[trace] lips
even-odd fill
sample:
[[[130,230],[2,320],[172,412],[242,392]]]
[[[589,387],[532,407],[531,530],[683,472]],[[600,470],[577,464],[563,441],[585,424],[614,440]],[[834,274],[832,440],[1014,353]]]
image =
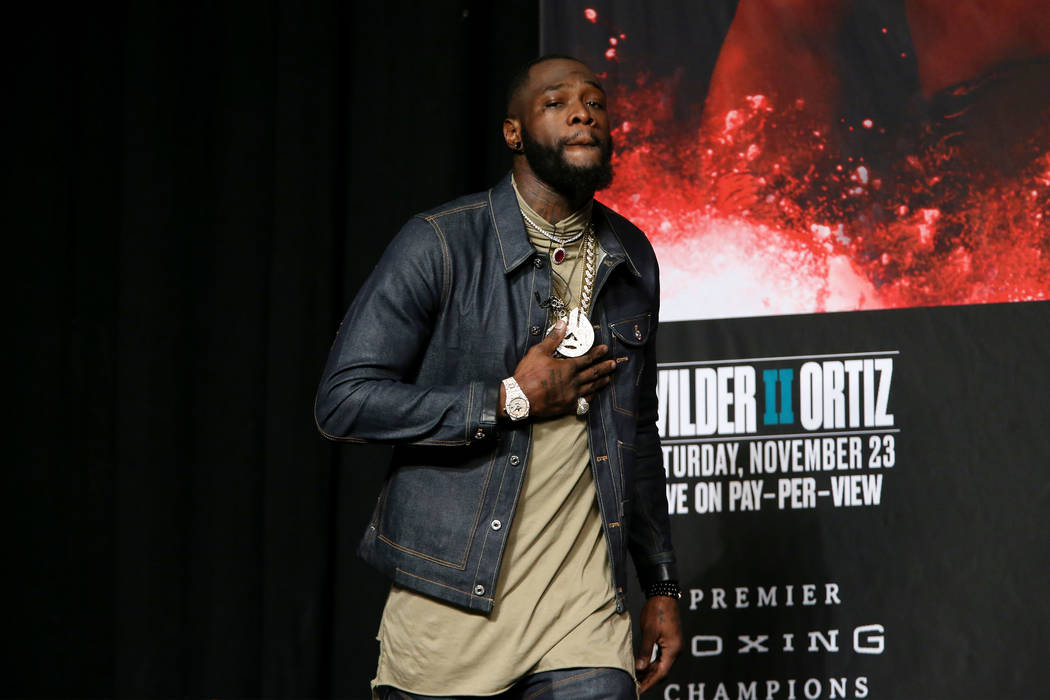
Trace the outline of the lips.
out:
[[[577,146],[600,147],[601,142],[598,138],[581,134],[574,134],[574,135],[565,140],[561,141],[563,146]]]

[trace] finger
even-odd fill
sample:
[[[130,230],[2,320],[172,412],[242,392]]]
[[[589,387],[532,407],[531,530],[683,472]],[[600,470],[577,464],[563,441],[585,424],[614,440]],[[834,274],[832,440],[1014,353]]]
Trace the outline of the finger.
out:
[[[638,673],[639,691],[640,695],[645,693],[655,684],[654,673],[655,665],[648,670],[639,674]]]
[[[680,642],[675,638],[661,635],[657,642],[659,649],[658,658],[650,664],[646,670],[644,683],[646,688],[656,684],[668,674],[681,650]]]
[[[576,359],[576,365],[577,369],[583,368],[593,364],[602,358],[608,351],[608,346],[603,344],[595,347],[583,355]]]
[[[637,672],[644,675],[653,662],[651,662],[654,646],[656,643],[656,637],[650,633],[648,633],[643,629],[643,637],[636,659],[635,667]]]
[[[640,687],[640,694],[648,690],[654,683],[653,677],[656,667],[655,662],[652,662],[643,669],[639,670],[636,670],[636,677]]]
[[[609,345],[602,344],[593,348],[587,353],[585,355],[591,363],[598,361],[609,352]]]
[[[595,378],[603,377],[612,373],[618,366],[616,360],[609,360],[593,364],[592,368]]]
[[[586,384],[595,382],[610,375],[616,368],[616,362],[611,360],[605,362],[599,363],[583,369],[577,372],[573,378],[581,394],[582,392],[582,386]]]
[[[637,674],[639,685],[639,695],[644,694],[655,682],[652,678],[652,673],[651,669],[646,671],[640,672]]]
[[[659,659],[653,661],[651,656],[658,655],[663,652],[656,647],[652,647],[649,654],[645,654],[645,658],[646,664],[645,668],[641,669],[636,673],[640,687],[640,691],[643,693],[655,684],[657,677]]]
[[[576,391],[590,402],[592,396],[608,385],[611,381],[610,377],[606,376],[592,382],[587,382],[578,386]]]
[[[654,685],[666,676],[670,669],[673,659],[664,649],[662,649],[659,658],[654,662],[650,664],[644,675],[644,680],[642,680],[642,690],[643,692]]]

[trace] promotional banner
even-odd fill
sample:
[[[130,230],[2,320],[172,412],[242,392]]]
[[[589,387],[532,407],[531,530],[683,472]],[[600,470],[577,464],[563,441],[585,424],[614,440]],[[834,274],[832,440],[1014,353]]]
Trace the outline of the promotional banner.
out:
[[[1050,380],[1045,363],[1050,332],[1050,31],[1038,2],[767,2],[717,0],[705,3],[541,2],[542,51],[577,55],[597,72],[610,96],[616,179],[599,198],[646,230],[660,259],[662,290],[658,391],[668,506],[680,562],[685,647],[669,678],[650,693],[671,700],[866,698],[1013,698],[1045,696],[1050,688],[1044,665],[1050,622],[1050,542],[1044,520],[1050,501],[1045,475],[1050,463]]]

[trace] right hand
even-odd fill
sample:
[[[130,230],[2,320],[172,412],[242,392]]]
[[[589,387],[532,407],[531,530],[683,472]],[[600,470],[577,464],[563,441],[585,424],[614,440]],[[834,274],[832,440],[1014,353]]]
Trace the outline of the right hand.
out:
[[[551,417],[576,413],[576,399],[583,397],[590,400],[596,392],[605,387],[610,381],[610,375],[616,368],[616,360],[601,360],[608,353],[608,345],[598,345],[582,356],[575,358],[558,358],[552,357],[566,332],[566,324],[560,320],[544,339],[530,349],[516,367],[513,376],[530,402],[530,416],[538,418]],[[505,401],[504,392],[501,387],[501,409]]]

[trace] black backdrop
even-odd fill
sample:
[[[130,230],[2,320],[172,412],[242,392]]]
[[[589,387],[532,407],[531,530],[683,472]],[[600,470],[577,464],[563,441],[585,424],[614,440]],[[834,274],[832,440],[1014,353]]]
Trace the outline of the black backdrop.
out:
[[[342,312],[390,237],[411,213],[493,182],[509,164],[498,136],[505,83],[516,67],[537,53],[537,2],[491,4],[472,0],[356,4],[329,2],[114,3],[43,6],[5,22],[5,233],[13,315],[9,436],[15,448],[5,471],[5,668],[0,694],[14,696],[364,696],[375,665],[375,634],[386,584],[352,554],[385,468],[385,449],[336,447],[319,439],[310,408],[321,366]]]

